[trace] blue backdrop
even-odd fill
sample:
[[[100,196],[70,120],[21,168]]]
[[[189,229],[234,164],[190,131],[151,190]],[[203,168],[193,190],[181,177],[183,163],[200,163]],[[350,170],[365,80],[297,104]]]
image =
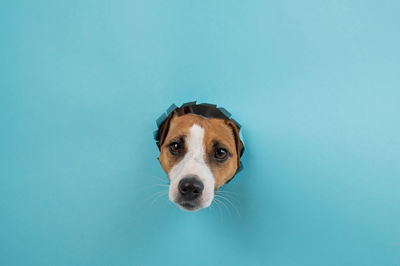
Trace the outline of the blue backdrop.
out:
[[[0,12],[0,126],[0,265],[354,265],[400,265],[400,66],[399,1],[230,1],[76,1],[2,1]],[[172,103],[180,104],[192,100],[215,103],[228,109],[242,125],[247,150],[243,159],[246,168],[227,186],[225,202],[195,213],[183,212],[167,200],[165,189],[166,177],[157,161],[158,151],[151,134],[156,128],[155,119]]]

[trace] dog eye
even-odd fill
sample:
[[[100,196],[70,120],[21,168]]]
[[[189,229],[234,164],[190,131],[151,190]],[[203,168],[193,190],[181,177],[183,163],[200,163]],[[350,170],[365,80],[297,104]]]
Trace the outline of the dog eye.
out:
[[[216,149],[214,156],[217,160],[222,161],[226,159],[228,155],[228,151],[226,149],[222,148],[217,148],[219,149]]]
[[[169,145],[169,149],[172,154],[176,154],[180,153],[181,149],[181,145],[177,142],[173,142]]]

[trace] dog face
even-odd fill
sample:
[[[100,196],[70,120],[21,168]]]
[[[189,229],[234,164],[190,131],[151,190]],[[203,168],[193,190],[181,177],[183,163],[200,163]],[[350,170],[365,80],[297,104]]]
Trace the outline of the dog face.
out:
[[[160,155],[159,160],[170,181],[169,192],[169,199],[185,210],[193,211],[210,206],[215,194],[216,190],[232,178],[235,174],[239,166],[240,154],[242,147],[238,134],[239,129],[232,121],[215,118],[205,118],[201,116],[190,114],[186,114],[181,116],[177,116],[172,113],[161,130],[160,149]]]

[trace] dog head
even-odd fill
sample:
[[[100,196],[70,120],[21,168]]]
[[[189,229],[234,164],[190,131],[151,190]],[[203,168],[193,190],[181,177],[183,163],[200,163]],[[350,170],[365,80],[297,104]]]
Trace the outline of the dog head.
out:
[[[217,189],[232,179],[240,167],[240,159],[244,148],[239,136],[239,126],[225,115],[221,110],[211,105],[204,104],[200,105],[193,104],[189,106],[183,106],[172,111],[159,128],[158,135],[158,145],[160,149],[159,161],[163,169],[167,174],[170,182],[169,191],[169,199],[185,210],[193,211],[210,206]]]

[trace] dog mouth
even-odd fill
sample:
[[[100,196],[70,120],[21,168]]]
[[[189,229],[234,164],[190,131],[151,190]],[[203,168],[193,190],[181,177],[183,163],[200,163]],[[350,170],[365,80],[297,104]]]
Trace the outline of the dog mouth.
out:
[[[181,202],[179,202],[178,205],[183,209],[187,211],[195,211],[199,209],[200,207],[197,205],[193,203],[185,201]]]

